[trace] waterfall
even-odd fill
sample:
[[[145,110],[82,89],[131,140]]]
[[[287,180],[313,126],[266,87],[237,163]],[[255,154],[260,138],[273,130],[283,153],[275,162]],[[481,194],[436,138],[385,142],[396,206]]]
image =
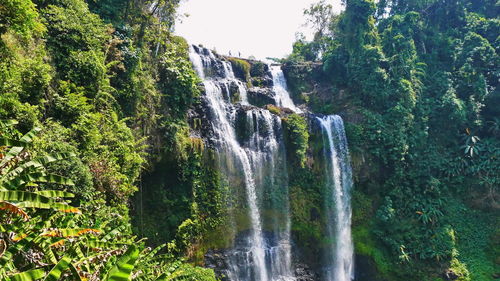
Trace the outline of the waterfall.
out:
[[[351,208],[350,201],[351,197],[350,193],[352,188],[352,174],[346,137],[342,120],[340,116],[333,115],[321,118],[317,117],[322,129],[323,136],[329,146],[325,146],[324,153],[326,165],[326,199],[327,235],[336,242],[330,244],[330,248],[325,255],[327,265],[324,278],[328,281],[349,281],[354,279],[353,249],[351,233]]]
[[[229,268],[226,274],[231,281],[277,281],[294,280],[291,267],[290,224],[288,200],[288,184],[284,146],[282,138],[282,130],[281,119],[267,110],[249,106],[246,96],[247,90],[245,83],[236,79],[230,63],[215,56],[210,50],[193,46],[190,49],[190,58],[198,74],[203,80],[205,93],[202,98],[209,115],[207,119],[213,132],[211,139],[216,152],[220,168],[227,180],[230,187],[230,194],[235,206],[229,206],[231,213],[230,233],[236,238],[228,259]],[[231,97],[233,89],[237,89],[240,103],[233,103]],[[238,134],[236,126],[243,126],[246,134]],[[242,215],[248,219],[248,223],[241,219]]]
[[[295,112],[300,113],[303,111],[296,107],[291,98],[288,91],[285,77],[283,71],[281,70],[281,66],[277,65],[271,65],[270,67],[273,79],[273,90],[277,96],[275,98],[277,106],[288,108]]]

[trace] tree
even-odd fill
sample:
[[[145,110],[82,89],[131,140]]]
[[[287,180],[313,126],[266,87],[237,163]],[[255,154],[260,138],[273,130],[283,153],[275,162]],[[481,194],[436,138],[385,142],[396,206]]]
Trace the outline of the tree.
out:
[[[17,33],[27,37],[34,33],[39,33],[44,30],[44,26],[40,22],[38,18],[39,16],[34,3],[30,0],[2,0],[0,3],[0,36],[10,29],[14,30]]]

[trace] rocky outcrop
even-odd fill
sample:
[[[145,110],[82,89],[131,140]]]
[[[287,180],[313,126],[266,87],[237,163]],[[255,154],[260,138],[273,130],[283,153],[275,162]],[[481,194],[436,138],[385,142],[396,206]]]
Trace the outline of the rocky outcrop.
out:
[[[229,265],[228,261],[230,258],[230,254],[228,250],[209,250],[205,255],[205,267],[213,269],[217,277],[222,281],[230,281],[227,274],[229,270]],[[297,281],[320,281],[319,274],[313,270],[307,265],[302,263],[298,263],[294,265],[294,275]]]
[[[305,264],[299,263],[294,265],[294,272],[296,279],[296,281],[314,281],[319,280],[318,274],[314,271],[307,265]]]
[[[248,99],[250,104],[260,107],[264,107],[264,106],[269,104],[276,105],[275,96],[275,94],[271,88],[270,88],[253,87],[248,90]]]
[[[229,281],[227,274],[228,269],[229,271],[229,257],[227,251],[223,250],[214,250],[210,249],[205,255],[205,267],[208,268],[213,269],[217,277],[222,281]]]
[[[224,78],[226,74],[226,71],[224,65],[225,59],[224,61],[223,57],[215,53],[210,51],[209,49],[203,47],[192,45],[193,49],[198,53],[203,54],[205,57],[209,62],[211,66],[210,68],[205,68],[204,71],[205,76],[213,77]],[[206,60],[204,64],[208,63]]]
[[[233,81],[226,87],[224,87],[221,89],[226,100],[232,103],[236,103],[241,101],[241,96],[240,89],[238,85],[235,81]]]
[[[250,73],[252,86],[257,87],[271,87],[273,86],[273,82],[272,75],[271,76],[269,65],[266,64],[262,62],[256,61],[250,61],[251,65]]]

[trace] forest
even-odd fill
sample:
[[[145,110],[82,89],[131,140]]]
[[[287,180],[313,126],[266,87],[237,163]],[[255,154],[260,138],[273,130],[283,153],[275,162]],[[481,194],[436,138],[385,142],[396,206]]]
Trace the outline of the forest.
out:
[[[320,0],[304,11],[304,21],[315,30],[312,41],[298,35],[290,55],[270,63],[222,55],[174,34],[180,0],[0,0],[0,281],[60,280],[327,281],[487,281],[500,279],[500,56],[500,2],[491,0],[343,0],[343,11],[337,15],[328,1]]]

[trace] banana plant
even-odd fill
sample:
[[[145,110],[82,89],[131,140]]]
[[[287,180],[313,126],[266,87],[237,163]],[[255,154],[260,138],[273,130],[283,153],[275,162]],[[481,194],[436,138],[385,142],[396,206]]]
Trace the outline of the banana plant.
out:
[[[7,122],[0,120],[0,280],[13,281],[21,281],[42,280],[46,281],[69,280],[107,281],[144,280],[181,280],[214,281],[213,271],[194,267],[177,262],[171,263],[167,256],[157,254],[165,247],[163,245],[152,250],[143,246],[141,241],[135,241],[136,237],[129,235],[125,224],[105,232],[106,222],[98,224],[101,229],[91,227],[82,227],[79,223],[86,215],[77,208],[70,205],[69,200],[75,196],[71,192],[56,190],[38,190],[37,183],[47,183],[71,186],[74,182],[61,176],[48,173],[46,169],[47,164],[74,156],[59,154],[32,157],[29,148],[40,129],[36,128],[19,138],[8,138],[2,132],[7,127],[12,126],[16,122]],[[21,270],[18,264],[20,260],[23,265]],[[28,269],[24,264],[30,264]]]
[[[59,201],[60,197],[53,197],[45,196],[41,195],[36,192],[21,191],[13,190],[0,190],[0,209],[13,214],[21,216],[25,219],[29,217],[23,209],[25,208],[48,209],[52,209],[68,213],[80,213],[79,209],[71,206],[66,203]]]
[[[73,155],[54,155],[31,157],[29,150],[37,133],[42,130],[35,128],[17,140],[8,138],[0,131],[0,214],[7,214],[1,218],[0,231],[3,248],[0,257],[0,278],[8,280],[37,280],[45,276],[46,268],[37,268],[19,273],[14,263],[14,257],[29,255],[35,249],[41,249],[37,252],[42,252],[46,263],[56,265],[48,274],[46,280],[53,280],[58,274],[59,268],[66,264],[67,257],[58,262],[56,255],[50,248],[46,238],[50,234],[55,232],[55,230],[40,233],[43,225],[47,225],[49,221],[44,221],[34,212],[34,219],[31,219],[27,209],[51,209],[65,213],[80,213],[79,209],[68,204],[64,199],[75,197],[72,193],[56,190],[37,190],[33,188],[38,183],[46,183],[61,184],[70,186],[74,183],[66,178],[48,173],[45,168],[48,163],[61,160]],[[0,122],[0,128],[4,129],[16,123],[14,122]],[[63,234],[74,233],[68,230],[57,231],[57,234]],[[80,229],[75,234],[87,233],[87,231]]]
[[[27,150],[31,145],[37,133],[42,130],[39,128],[34,128],[18,140],[9,139],[0,135],[0,144],[3,148],[0,152],[7,150],[6,154],[0,153],[0,210],[8,212],[15,215],[21,216],[25,219],[30,218],[24,210],[25,208],[46,209],[53,209],[64,212],[75,213],[79,213],[78,209],[70,206],[59,199],[66,197],[74,197],[72,193],[53,190],[37,191],[30,191],[22,190],[29,186],[33,186],[37,183],[50,183],[71,186],[75,184],[69,179],[48,173],[45,168],[47,164],[64,159],[74,155],[62,155],[64,154],[40,156],[30,159],[30,154]]]
[[[32,182],[46,182],[70,185],[74,184],[71,181],[60,176],[48,174],[45,168],[48,163],[75,156],[70,154],[58,154],[41,156],[30,159],[28,150],[32,145],[34,139],[41,130],[37,126],[24,135],[18,140],[7,138],[0,133],[0,152],[7,150],[7,153],[0,153],[0,187],[4,188],[9,186],[14,187],[20,187]]]
[[[119,281],[130,280],[130,277],[135,266],[135,264],[139,256],[140,251],[135,245],[130,245],[124,255],[120,257],[116,263],[105,275],[103,279],[105,281]]]

